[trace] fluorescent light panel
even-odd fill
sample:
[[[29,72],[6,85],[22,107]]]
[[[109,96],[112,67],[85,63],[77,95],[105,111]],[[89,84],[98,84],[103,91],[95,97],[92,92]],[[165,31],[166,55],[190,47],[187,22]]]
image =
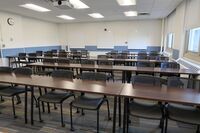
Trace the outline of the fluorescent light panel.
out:
[[[75,7],[73,8],[80,9],[85,9],[90,7],[88,6],[81,1],[79,0],[70,0],[70,3]]]
[[[118,4],[122,6],[125,6],[136,5],[136,0],[117,0]]]
[[[56,17],[61,18],[67,20],[72,20],[76,19],[72,17],[67,15],[61,15]]]
[[[52,11],[48,9],[34,4],[28,3],[29,4],[19,5],[22,7],[32,10],[40,12],[45,12]]]
[[[125,16],[130,17],[137,16],[138,15],[137,11],[126,11],[128,12],[124,12]]]
[[[93,13],[91,14],[87,14],[90,16],[94,18],[104,18],[104,16],[99,13]]]

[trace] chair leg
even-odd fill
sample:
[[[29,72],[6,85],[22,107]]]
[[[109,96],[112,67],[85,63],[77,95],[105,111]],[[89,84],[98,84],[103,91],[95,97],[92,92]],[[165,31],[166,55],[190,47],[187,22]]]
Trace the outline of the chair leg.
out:
[[[57,110],[56,104],[54,102],[54,109]]]
[[[43,101],[42,104],[43,114],[45,112],[44,103]],[[40,87],[39,90],[40,96],[42,96],[42,91]],[[38,102],[39,104],[39,101]],[[39,105],[38,104],[38,106],[39,106]]]
[[[12,98],[12,102],[13,114],[14,118],[17,118],[15,111],[15,106],[14,99],[14,95]]]
[[[200,125],[197,125],[197,129],[196,133],[200,133]]]
[[[63,112],[62,103],[60,104],[61,116],[61,124],[63,128],[65,125],[63,119]]]
[[[167,133],[168,123],[168,118],[166,116],[165,125],[165,133]]]
[[[99,108],[97,111],[97,133],[99,133]]]
[[[110,113],[109,102],[110,101],[106,100],[108,112],[108,120],[111,120]]]
[[[38,106],[38,102],[35,96],[33,96],[34,100],[36,104],[36,109]]]
[[[39,117],[39,121],[42,122],[44,121],[42,119],[41,116],[40,103],[39,99],[38,101],[38,105]]]
[[[69,130],[74,131],[73,125],[72,112],[72,103],[70,103],[70,121],[71,129]]]
[[[16,95],[17,100],[17,104],[20,104],[21,103],[21,99],[19,95]]]
[[[85,110],[81,109],[81,114],[82,116],[85,115],[84,111]]]
[[[4,100],[2,95],[1,98],[1,102],[5,101]]]
[[[161,129],[161,133],[163,133],[164,129],[164,119],[163,117],[160,121],[160,125],[159,126]]]

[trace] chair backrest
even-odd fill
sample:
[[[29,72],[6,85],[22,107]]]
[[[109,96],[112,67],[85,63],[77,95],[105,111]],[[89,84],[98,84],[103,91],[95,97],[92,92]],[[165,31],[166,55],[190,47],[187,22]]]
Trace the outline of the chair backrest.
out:
[[[169,57],[161,56],[157,56],[156,60],[164,61],[168,61],[169,59]]]
[[[107,55],[98,55],[97,58],[102,59],[107,59]]]
[[[31,76],[32,74],[32,69],[31,68],[21,67],[19,68],[15,68],[14,71],[13,71],[16,76],[20,75],[25,76]]]
[[[52,49],[51,52],[53,53],[57,53],[58,50],[54,49]]]
[[[174,87],[183,88],[184,87],[184,83],[181,81],[180,77],[172,76],[173,77],[168,77],[167,80],[167,87]]]
[[[56,59],[50,58],[44,58],[43,61],[43,63],[56,63]]]
[[[26,53],[19,53],[18,55],[18,59],[21,60],[26,60]]]
[[[140,52],[139,51],[138,56],[147,56],[147,53],[145,52]]]
[[[106,81],[107,79],[107,77],[105,73],[91,72],[83,72],[81,76],[82,81],[83,80],[87,80],[100,81]]]
[[[149,51],[149,56],[158,56],[160,54],[156,51],[151,51],[150,53]]]
[[[136,75],[132,77],[132,84],[134,85],[138,83],[140,84],[155,85],[156,81],[158,81],[158,82],[160,86],[160,81],[161,80],[156,80],[154,76],[139,75]]]
[[[0,67],[0,73],[3,74],[11,74],[13,70],[11,67],[2,67],[4,66]]]
[[[42,56],[43,55],[43,51],[36,51],[36,55],[38,56]]]
[[[99,60],[98,63],[98,65],[103,65],[112,66],[113,65],[113,61],[107,60]]]
[[[156,60],[157,58],[157,56],[149,55],[148,59],[151,60]]]
[[[67,59],[63,58],[58,58],[57,61],[58,65],[59,63],[62,64],[70,64],[70,60],[66,58]]]
[[[161,68],[169,68],[180,69],[180,65],[178,63],[174,62],[165,62],[161,63]]]
[[[53,55],[52,51],[47,51],[46,53],[45,51],[44,57],[53,57]]]
[[[137,59],[143,60],[147,60],[148,58],[148,56],[146,55],[139,55],[138,54]]]
[[[84,59],[85,60],[81,60],[81,64],[84,65],[94,65],[95,63],[95,61],[94,60],[90,60]]]
[[[154,63],[148,62],[137,62],[136,65],[138,67],[154,67],[156,65]]]
[[[73,71],[67,70],[56,70],[52,72],[51,75],[51,76],[56,78],[60,78],[73,79],[74,74]]]
[[[31,57],[36,57],[37,56],[36,53],[29,53],[28,56]]]
[[[61,57],[66,58],[68,56],[67,52],[59,52],[58,57]]]

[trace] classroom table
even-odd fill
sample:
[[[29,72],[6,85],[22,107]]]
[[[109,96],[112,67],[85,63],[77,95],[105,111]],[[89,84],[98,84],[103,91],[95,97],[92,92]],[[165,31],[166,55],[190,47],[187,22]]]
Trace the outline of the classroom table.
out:
[[[200,71],[197,71],[189,69],[182,68],[180,69],[167,68],[151,67],[145,67],[127,66],[119,66],[115,65],[111,66],[105,65],[96,65],[98,64],[93,65],[89,65],[73,64],[67,64],[49,63],[38,62],[34,63],[31,63],[26,66],[28,66],[34,68],[34,72],[38,67],[58,68],[63,68],[82,69],[101,70],[117,71],[121,71],[123,72],[122,81],[123,83],[127,81],[129,84],[130,80],[130,76],[133,71],[134,72],[140,72],[151,73],[168,74],[182,74],[189,75],[189,77],[194,79],[197,78],[198,75],[200,75]],[[129,76],[127,76],[128,74]]]
[[[159,65],[164,62],[175,62],[171,60],[150,60],[130,58],[125,59],[115,58],[102,58],[92,57],[80,58],[82,57],[78,58],[74,58],[74,57],[71,59],[72,58],[57,57],[59,56],[49,57],[40,56],[32,57],[26,56],[27,60],[30,58],[33,59],[37,60],[50,59],[62,59],[78,60],[80,62],[82,60],[90,60],[95,61],[95,64],[98,64],[98,61],[113,61],[113,64],[116,64],[117,62],[121,62],[126,65],[133,63],[142,62],[147,62],[154,63]],[[8,57],[8,63],[10,67],[11,65],[11,60],[14,59],[16,61],[19,56],[6,56],[7,59]]]
[[[64,90],[76,92],[92,93],[96,94],[100,94],[105,95],[114,96],[114,104],[113,123],[113,131],[111,132],[115,133],[116,115],[117,97],[118,97],[120,93],[122,88],[123,88],[123,84],[119,83],[108,82],[88,81],[77,80],[75,79],[72,81],[60,78],[54,78],[47,76],[38,76],[34,75],[30,76],[17,76],[17,77],[13,74],[1,74],[0,77],[0,82],[2,83],[6,83],[20,85],[26,86],[25,87],[26,90],[29,86],[31,90],[31,124],[34,124],[34,116],[33,109],[34,111],[33,101],[34,91],[34,87],[46,88],[53,89]],[[25,96],[25,115],[25,123],[27,123],[27,91],[26,91]]]
[[[131,84],[125,84],[120,94],[121,97],[124,97],[124,114],[123,129],[123,133],[126,133],[126,125],[128,121],[127,112],[128,110],[129,98],[133,98],[149,100],[153,100],[163,102],[172,103],[176,103],[194,105],[200,105],[200,94],[199,90],[189,89],[171,88],[173,87],[168,88],[165,86],[156,86],[150,87],[146,85],[142,84],[132,86],[134,85]]]

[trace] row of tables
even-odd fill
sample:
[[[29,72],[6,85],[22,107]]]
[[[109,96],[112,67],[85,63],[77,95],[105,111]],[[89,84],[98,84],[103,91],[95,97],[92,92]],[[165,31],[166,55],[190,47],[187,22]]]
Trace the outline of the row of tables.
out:
[[[102,58],[92,57],[89,57],[85,58],[78,58],[75,60],[91,60],[96,62],[96,65],[98,61],[113,61],[115,65],[115,62],[124,62],[124,64],[126,63],[130,63],[130,62],[134,63],[139,62],[148,62],[155,63],[159,64],[163,62],[174,62],[170,60],[147,60],[143,59],[129,58],[125,59],[117,58]],[[30,58],[31,59],[39,60],[48,59],[68,59],[68,60],[71,58],[57,57],[58,56],[52,57],[38,56],[34,57],[26,56],[27,60]],[[8,60],[9,66],[11,65],[11,60],[14,59],[16,61],[17,60],[19,56],[7,56]]]
[[[112,132],[115,133],[116,123],[117,102],[118,98],[124,98],[124,103],[127,104],[127,98],[135,98],[153,100],[167,102],[187,104],[194,105],[200,105],[200,95],[199,90],[187,89],[168,88],[155,86],[156,87],[151,87],[143,85],[134,85],[126,83],[125,84],[114,82],[106,82],[88,81],[84,81],[75,79],[72,81],[60,78],[54,78],[47,76],[39,76],[33,75],[29,77],[22,76],[18,76],[16,77],[13,73],[12,75],[6,74],[1,74],[0,77],[0,82],[3,83],[7,83],[11,84],[22,85],[26,87],[26,89],[30,87],[31,89],[31,124],[34,124],[34,111],[33,101],[34,91],[37,87],[44,88],[50,88],[61,90],[65,90],[69,91],[89,93],[107,95],[112,96],[114,97],[113,122],[113,127]],[[28,121],[27,112],[27,93],[25,96],[25,115],[24,113],[25,123],[29,122]],[[124,119],[125,121],[126,106],[124,106]],[[125,133],[125,126],[124,128],[123,127]],[[125,124],[126,120],[125,122],[124,120],[124,126]],[[121,120],[118,121],[121,123]]]

